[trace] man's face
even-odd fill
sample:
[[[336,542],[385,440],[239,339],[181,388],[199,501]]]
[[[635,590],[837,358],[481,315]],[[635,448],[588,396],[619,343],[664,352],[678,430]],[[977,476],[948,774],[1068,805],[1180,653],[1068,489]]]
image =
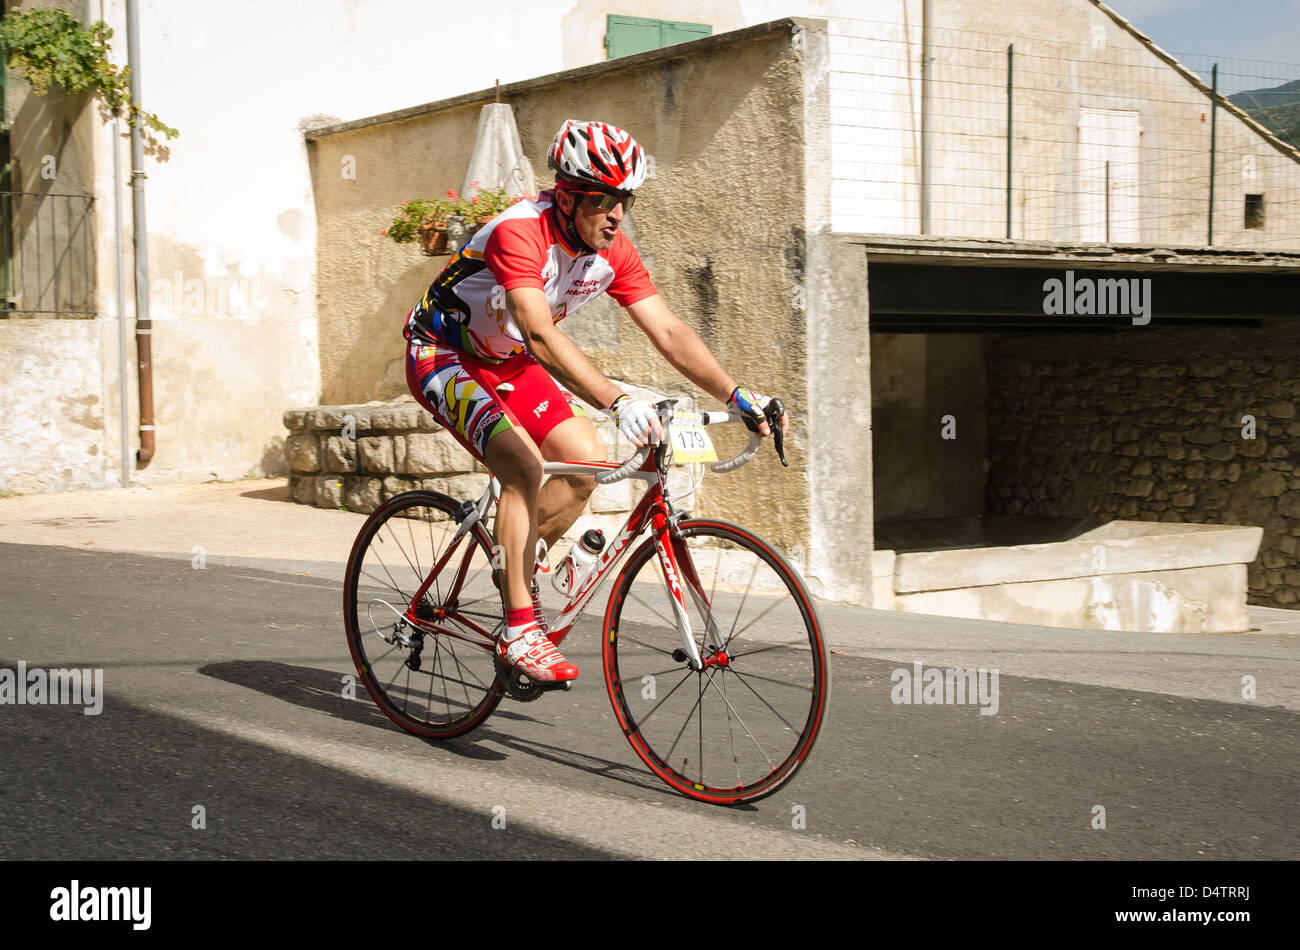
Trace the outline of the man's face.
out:
[[[561,210],[568,214],[572,214],[578,234],[585,243],[597,251],[607,250],[612,246],[625,214],[624,205],[621,201],[608,211],[601,211],[598,205],[600,196],[561,191],[556,199],[561,202]],[[596,191],[595,187],[585,190]]]

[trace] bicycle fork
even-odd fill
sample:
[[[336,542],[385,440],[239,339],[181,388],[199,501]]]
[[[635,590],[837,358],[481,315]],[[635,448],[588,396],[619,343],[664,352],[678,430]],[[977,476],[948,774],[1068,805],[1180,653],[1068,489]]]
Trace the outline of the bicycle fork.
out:
[[[665,580],[682,646],[671,655],[679,662],[687,662],[689,668],[698,672],[713,666],[726,666],[729,662],[711,607],[703,593],[702,586],[689,552],[682,539],[674,537],[669,520],[662,512],[655,512],[653,518],[656,551]],[[713,648],[702,656],[696,643],[686,603],[686,591],[704,618],[706,644]]]

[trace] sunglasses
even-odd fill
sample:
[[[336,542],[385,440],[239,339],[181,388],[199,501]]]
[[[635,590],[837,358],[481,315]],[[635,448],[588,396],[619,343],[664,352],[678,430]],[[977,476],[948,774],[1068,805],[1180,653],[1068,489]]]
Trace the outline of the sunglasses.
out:
[[[625,212],[630,211],[635,203],[635,195],[631,193],[614,193],[599,191],[581,191],[573,190],[572,194],[592,197],[596,199],[595,205],[602,212],[608,212],[621,202]]]

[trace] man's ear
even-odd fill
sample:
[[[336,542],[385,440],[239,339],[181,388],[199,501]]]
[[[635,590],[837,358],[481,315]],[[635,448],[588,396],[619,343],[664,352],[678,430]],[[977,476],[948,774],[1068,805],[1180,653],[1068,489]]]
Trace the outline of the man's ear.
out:
[[[575,208],[576,196],[569,192],[557,189],[555,192],[555,200],[561,211],[567,216],[572,214]],[[568,203],[567,209],[562,199],[567,199]]]

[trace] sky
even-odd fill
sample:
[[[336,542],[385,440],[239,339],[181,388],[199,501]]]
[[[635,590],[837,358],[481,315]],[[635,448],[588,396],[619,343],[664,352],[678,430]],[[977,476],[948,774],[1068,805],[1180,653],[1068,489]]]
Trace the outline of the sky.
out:
[[[1269,87],[1300,78],[1300,0],[1101,0],[1169,52],[1177,55],[1187,66],[1208,78],[1211,64],[1220,63],[1220,89],[1228,94],[1245,89]]]

